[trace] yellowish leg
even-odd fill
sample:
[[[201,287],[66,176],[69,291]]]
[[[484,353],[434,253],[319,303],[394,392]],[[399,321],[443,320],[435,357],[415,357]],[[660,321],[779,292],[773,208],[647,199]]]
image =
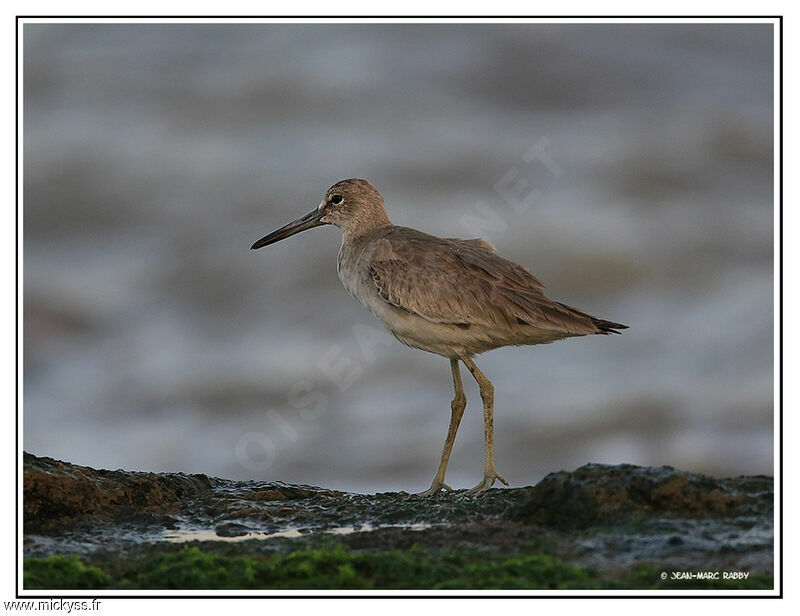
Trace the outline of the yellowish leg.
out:
[[[483,403],[484,417],[485,463],[483,480],[464,494],[474,494],[488,489],[494,484],[495,480],[500,480],[503,484],[508,485],[507,481],[496,472],[494,461],[493,430],[493,408],[494,388],[490,382],[477,367],[470,357],[464,355],[461,359],[470,371],[479,386]]]
[[[452,491],[451,487],[444,483],[445,475],[449,459],[458,428],[466,405],[466,398],[464,393],[457,359],[450,360],[455,392],[455,396],[451,403],[451,419],[439,466],[429,489],[419,494],[419,496],[430,496],[438,493],[443,489]]]

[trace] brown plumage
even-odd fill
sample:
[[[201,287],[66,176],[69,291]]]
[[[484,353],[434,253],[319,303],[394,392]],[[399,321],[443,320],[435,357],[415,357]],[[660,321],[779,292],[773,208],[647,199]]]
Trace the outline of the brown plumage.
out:
[[[472,356],[501,346],[542,344],[569,337],[597,334],[617,333],[628,326],[598,318],[546,297],[542,283],[525,268],[497,255],[492,245],[484,239],[438,238],[413,229],[392,225],[386,214],[382,196],[367,181],[351,178],[330,187],[317,209],[256,242],[252,248],[260,248],[311,227],[323,224],[334,224],[343,230],[343,240],[338,259],[338,274],[348,292],[378,317],[397,339],[408,345],[450,358],[456,395],[452,405],[451,424],[439,468],[430,489],[423,494],[433,494],[445,488],[444,475],[457,428],[466,403],[458,369],[458,361],[465,364],[479,383],[484,404],[486,459],[484,480],[468,492],[484,491],[498,479],[505,482],[495,471],[492,434],[493,388],[474,363]]]
[[[623,326],[600,320],[574,308],[549,299],[544,295],[542,283],[522,267],[504,259],[488,248],[485,240],[463,240],[452,238],[437,238],[412,229],[392,226],[383,228],[368,235],[368,241],[376,244],[367,267],[381,298],[392,305],[414,313],[432,322],[464,324],[493,328],[507,328],[510,335],[524,345],[528,328],[551,332],[555,336],[606,333]]]

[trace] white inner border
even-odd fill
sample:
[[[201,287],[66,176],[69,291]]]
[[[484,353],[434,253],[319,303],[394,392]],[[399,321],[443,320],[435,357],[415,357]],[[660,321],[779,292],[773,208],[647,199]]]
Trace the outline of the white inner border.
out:
[[[23,288],[22,224],[23,183],[23,27],[26,23],[772,23],[774,25],[774,144],[775,144],[774,236],[774,342],[775,421],[774,422],[776,526],[775,527],[775,584],[781,578],[780,561],[782,529],[778,523],[778,506],[780,502],[780,461],[782,454],[779,429],[780,369],[779,341],[779,279],[780,245],[779,236],[780,163],[779,140],[780,139],[780,102],[783,92],[780,90],[779,56],[780,58],[779,21],[773,18],[722,18],[689,17],[689,18],[654,18],[654,17],[626,19],[613,17],[569,18],[569,17],[529,18],[492,17],[476,19],[463,17],[409,18],[410,17],[383,19],[383,18],[242,18],[242,17],[216,18],[21,18],[16,24],[18,37],[18,163],[17,178],[19,185],[17,212],[20,226],[16,229],[19,247],[19,294],[18,294],[17,313],[19,314],[17,360],[19,368],[17,383],[19,389],[19,448],[17,452],[19,535],[17,536],[15,548],[3,551],[8,555],[17,553],[19,588],[16,590],[20,596],[57,596],[57,597],[88,596],[86,591],[59,591],[54,595],[35,591],[25,592],[22,590],[22,387],[23,372],[22,303],[22,289]],[[492,595],[519,596],[542,595],[596,596],[604,593],[602,591],[98,591],[89,595],[101,598],[109,595],[192,596],[264,596],[364,595],[373,597],[415,595],[443,596],[444,595],[492,596]],[[778,591],[609,591],[608,595],[653,596],[656,595],[698,596],[740,595],[774,596]],[[508,11],[509,13],[523,13],[537,10],[534,6]],[[8,586],[13,578],[13,565],[2,570],[11,572],[10,576],[3,576]],[[338,6],[329,5],[318,14],[342,9]],[[54,6],[53,13],[64,12],[62,5]],[[23,8],[17,12],[21,15],[32,12],[30,9]],[[603,604],[618,611],[621,605]],[[271,7],[265,5],[257,10],[269,12]],[[240,602],[231,604],[240,609],[246,607]],[[107,11],[99,7],[94,11],[99,14]],[[13,527],[13,520],[8,520],[7,528]],[[13,472],[5,474],[6,479],[14,476]],[[13,427],[6,433],[10,436],[14,433]],[[744,15],[754,9],[740,11]],[[219,603],[212,603],[220,608],[224,607]],[[13,143],[13,132],[8,142]],[[13,107],[8,117],[13,117]],[[13,449],[13,442],[6,446]],[[510,606],[508,601],[500,605]],[[15,190],[11,181],[10,190]],[[212,13],[220,9],[203,12]],[[165,606],[176,606],[168,602]],[[107,601],[104,607],[108,607],[110,601]],[[13,257],[5,262],[13,262]]]

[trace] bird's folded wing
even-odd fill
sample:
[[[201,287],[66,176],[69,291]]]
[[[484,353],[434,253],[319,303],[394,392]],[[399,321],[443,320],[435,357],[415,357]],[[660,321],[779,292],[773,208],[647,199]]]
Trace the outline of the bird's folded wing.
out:
[[[455,240],[427,236],[421,240],[406,237],[401,239],[383,238],[369,260],[368,271],[382,299],[393,306],[413,313],[432,322],[504,328],[534,327],[579,333],[596,331],[590,316],[544,297],[542,284],[524,268],[500,257],[488,249],[488,242],[475,240]]]

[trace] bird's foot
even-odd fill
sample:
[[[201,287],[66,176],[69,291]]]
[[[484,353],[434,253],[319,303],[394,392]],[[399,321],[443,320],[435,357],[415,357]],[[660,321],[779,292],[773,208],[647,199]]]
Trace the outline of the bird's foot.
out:
[[[416,496],[423,497],[433,496],[439,493],[443,490],[448,492],[452,492],[453,490],[450,486],[446,484],[442,481],[434,479],[431,486],[428,490],[415,494]]]
[[[485,475],[482,481],[472,488],[463,493],[466,495],[471,495],[486,491],[494,484],[495,480],[498,480],[505,485],[508,486],[508,482],[501,476],[495,472]]]

